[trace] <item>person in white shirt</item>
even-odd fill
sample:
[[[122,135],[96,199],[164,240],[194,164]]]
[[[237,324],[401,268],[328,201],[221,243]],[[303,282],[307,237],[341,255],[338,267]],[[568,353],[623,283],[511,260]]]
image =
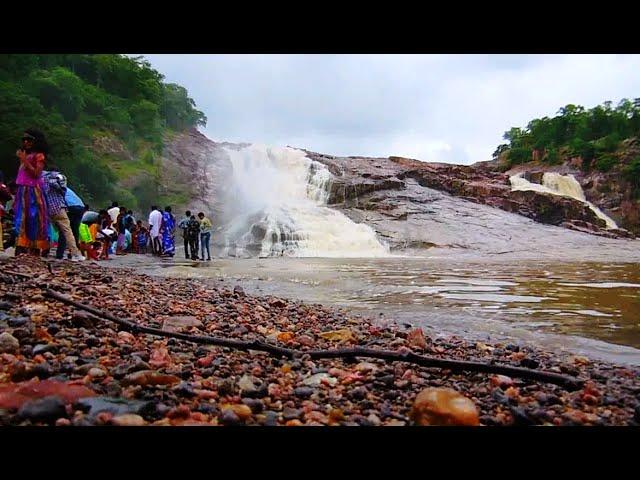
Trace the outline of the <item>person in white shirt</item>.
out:
[[[113,225],[117,225],[117,219],[120,212],[120,209],[117,202],[113,201],[115,202],[112,202],[112,207],[109,209],[107,211],[112,221]]]
[[[148,218],[150,236],[152,244],[152,249],[153,253],[158,255],[161,254],[160,229],[162,221],[162,213],[158,209],[156,205],[151,207],[152,210]]]

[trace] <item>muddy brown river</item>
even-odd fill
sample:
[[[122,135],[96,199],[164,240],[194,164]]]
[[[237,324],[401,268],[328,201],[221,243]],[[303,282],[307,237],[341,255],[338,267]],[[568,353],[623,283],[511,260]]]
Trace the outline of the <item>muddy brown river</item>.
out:
[[[618,363],[640,365],[640,264],[611,262],[567,262],[522,260],[429,258],[405,257],[374,259],[285,258],[244,259],[215,259],[211,262],[186,262],[180,259],[158,260],[148,256],[129,255],[108,263],[134,265],[143,273],[198,279],[226,286],[241,285],[247,293],[279,296],[338,307],[383,320],[419,325],[432,335],[451,334],[482,340],[501,340],[532,344],[553,350],[585,355]]]

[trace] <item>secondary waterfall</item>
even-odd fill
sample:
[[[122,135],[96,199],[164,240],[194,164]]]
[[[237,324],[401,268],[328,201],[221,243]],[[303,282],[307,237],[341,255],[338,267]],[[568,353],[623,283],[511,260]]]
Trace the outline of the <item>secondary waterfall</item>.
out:
[[[389,255],[388,250],[377,238],[374,230],[367,225],[355,223],[342,213],[326,206],[331,178],[331,174],[324,164],[310,160],[303,151],[290,148],[278,148],[259,145],[252,145],[239,149],[225,148],[233,169],[227,192],[226,204],[229,221],[223,234],[227,248],[232,244],[238,254],[247,253],[263,256],[328,257],[381,257]]]
[[[587,201],[581,186],[572,174],[562,175],[551,172],[544,172],[542,180],[542,184],[533,183],[524,178],[522,173],[510,177],[510,182],[512,186],[512,190],[530,190],[573,198],[586,204],[595,214],[599,218],[605,221],[607,228],[612,229],[618,228],[616,223],[591,202]]]

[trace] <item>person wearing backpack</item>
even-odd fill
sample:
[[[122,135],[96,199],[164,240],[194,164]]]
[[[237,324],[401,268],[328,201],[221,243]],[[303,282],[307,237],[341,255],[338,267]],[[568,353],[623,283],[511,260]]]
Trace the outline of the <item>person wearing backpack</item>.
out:
[[[191,251],[191,256],[189,257],[193,260],[198,260],[198,242],[200,234],[200,222],[196,219],[195,215],[191,215],[186,225],[185,232],[185,250],[187,245]],[[187,254],[187,258],[189,258],[188,253]]]
[[[44,186],[43,190],[48,208],[49,216],[50,221],[57,227],[61,237],[63,236],[66,244],[72,256],[71,261],[83,261],[85,258],[78,249],[74,235],[72,231],[69,218],[67,214],[67,204],[65,200],[66,188],[67,181],[65,176],[59,172],[55,166],[50,166],[49,171],[43,171],[42,175]],[[58,249],[55,256],[59,259],[63,259],[64,249]]]

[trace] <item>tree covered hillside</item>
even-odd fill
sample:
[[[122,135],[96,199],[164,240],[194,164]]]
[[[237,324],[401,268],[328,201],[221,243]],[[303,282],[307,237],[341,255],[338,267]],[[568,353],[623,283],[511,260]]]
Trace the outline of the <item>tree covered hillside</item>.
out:
[[[182,198],[158,198],[158,157],[163,147],[163,141],[178,132],[206,124],[206,117],[197,108],[184,87],[162,81],[164,77],[141,57],[132,58],[115,54],[0,54],[0,168],[8,179],[15,176],[19,164],[15,155],[24,128],[35,127],[45,132],[51,148],[51,159],[68,177],[71,186],[91,204],[103,204],[115,198],[132,208],[147,209],[149,202],[180,203]]]
[[[494,153],[494,157],[503,159],[507,167],[526,162],[535,161],[551,164],[557,164],[569,158],[580,157],[583,170],[606,172],[616,169],[632,184],[635,196],[640,196],[640,155],[629,159],[625,147],[630,139],[637,139],[640,135],[640,97],[632,101],[623,98],[615,108],[610,101],[590,109],[574,105],[568,105],[560,109],[557,115],[551,118],[545,117],[532,120],[524,129],[513,127],[503,137],[508,142],[499,146]]]

